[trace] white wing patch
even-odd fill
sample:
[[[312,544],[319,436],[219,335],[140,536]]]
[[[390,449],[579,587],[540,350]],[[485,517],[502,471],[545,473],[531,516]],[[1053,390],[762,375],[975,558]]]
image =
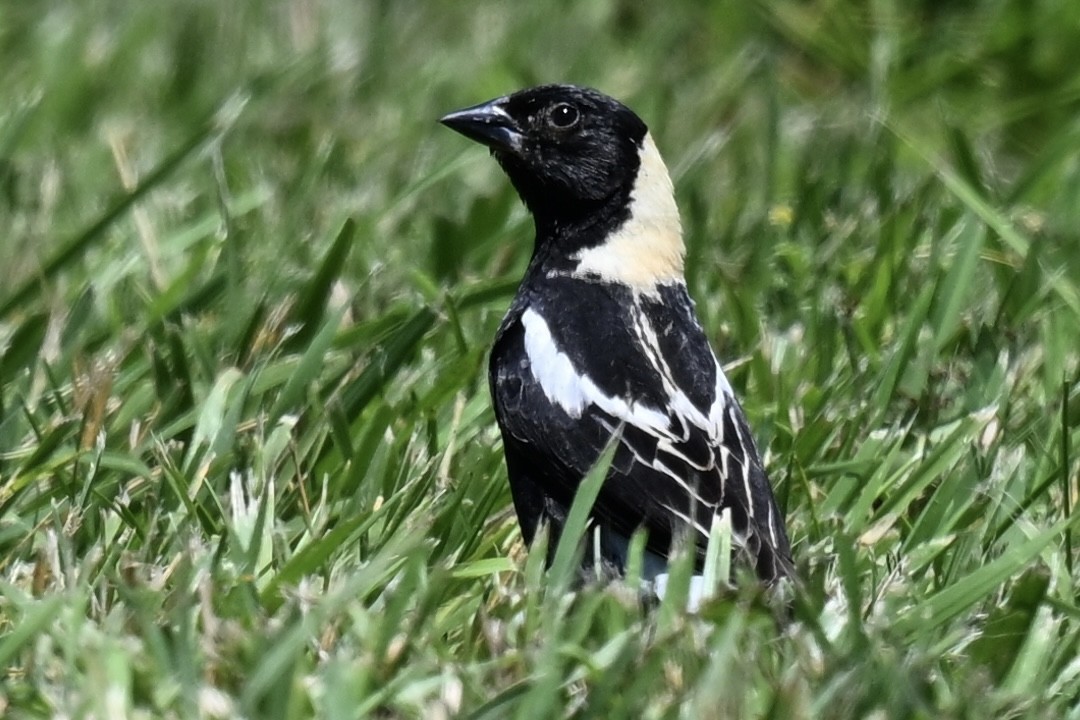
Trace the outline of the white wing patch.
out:
[[[547,324],[539,314],[529,308],[522,314],[522,323],[524,327],[524,343],[532,374],[540,385],[548,399],[558,405],[572,417],[579,418],[587,402],[585,390],[586,382],[593,384],[588,378],[578,373],[567,355],[557,348]]]
[[[579,418],[592,405],[613,418],[614,422],[597,418],[614,435],[620,422],[647,432],[656,438],[659,455],[644,457],[634,443],[624,441],[625,446],[639,463],[661,473],[681,487],[692,504],[716,508],[716,500],[706,501],[697,483],[707,477],[720,484],[718,496],[741,506],[749,522],[747,527],[735,533],[733,539],[737,547],[746,547],[752,536],[764,532],[774,548],[779,545],[774,508],[769,504],[764,508],[756,507],[752,486],[750,464],[755,461],[752,441],[746,434],[731,387],[718,362],[712,403],[706,413],[697,407],[677,384],[650,320],[636,302],[628,308],[628,315],[645,357],[656,371],[664,390],[668,405],[660,409],[628,398],[608,395],[559,348],[545,319],[535,310],[526,308],[521,318],[524,329],[524,346],[531,373],[549,401],[558,406],[573,418]],[[702,537],[708,538],[709,530],[697,518],[666,504],[666,511]],[[693,433],[704,433],[710,448],[709,456],[694,460],[687,448],[694,446]],[[732,437],[724,437],[725,422],[733,430]],[[738,483],[741,487],[728,488],[728,480]],[[762,520],[766,529],[757,527]]]
[[[579,418],[586,407],[591,403],[614,417],[656,434],[667,434],[669,430],[669,419],[665,414],[644,404],[610,396],[602,392],[588,375],[577,370],[567,355],[557,347],[544,317],[529,308],[522,315],[525,351],[529,360],[531,372],[549,400],[558,405],[572,417]]]
[[[525,350],[531,372],[548,399],[574,418],[580,418],[588,406],[593,405],[614,418],[652,434],[658,441],[657,447],[669,458],[678,458],[684,468],[675,468],[661,458],[643,458],[631,444],[626,445],[637,461],[662,473],[680,485],[693,501],[708,505],[686,471],[690,470],[705,473],[718,469],[721,489],[732,471],[731,462],[738,462],[724,444],[723,429],[727,414],[734,412],[735,405],[730,386],[720,367],[716,365],[717,381],[713,404],[707,413],[702,412],[676,383],[672,372],[661,350],[655,330],[636,304],[630,308],[630,315],[646,357],[657,371],[670,404],[663,410],[638,402],[604,393],[588,375],[575,367],[569,356],[557,346],[546,320],[535,310],[527,308],[522,315]],[[689,457],[680,445],[689,441],[695,430],[705,432],[714,454],[704,464]],[[708,529],[686,517],[681,518],[707,538]],[[727,440],[743,444],[744,438],[736,437]],[[618,427],[607,427],[610,432],[615,433]]]

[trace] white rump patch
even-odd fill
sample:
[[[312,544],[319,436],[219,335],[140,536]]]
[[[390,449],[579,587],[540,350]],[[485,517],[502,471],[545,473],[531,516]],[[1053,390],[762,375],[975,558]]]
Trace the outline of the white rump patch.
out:
[[[710,597],[707,593],[704,575],[696,574],[691,576],[689,583],[686,610],[691,613],[697,613],[706,600]],[[661,573],[656,576],[652,583],[652,588],[658,600],[663,601],[665,597],[669,580],[669,573]]]
[[[640,150],[640,165],[630,198],[630,217],[603,244],[580,251],[574,256],[579,262],[574,274],[595,274],[606,280],[623,283],[640,290],[651,291],[657,284],[682,280],[685,249],[682,238],[681,223],[670,176],[651,135],[647,133]]]

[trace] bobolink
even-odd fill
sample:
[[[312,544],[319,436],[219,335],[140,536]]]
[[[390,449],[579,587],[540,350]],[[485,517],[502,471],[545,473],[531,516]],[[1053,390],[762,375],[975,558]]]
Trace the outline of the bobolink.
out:
[[[661,586],[674,539],[687,532],[694,538],[700,570],[714,516],[729,509],[734,544],[766,582],[793,574],[788,537],[747,421],[697,319],[683,276],[684,249],[680,220],[668,171],[644,122],[626,106],[594,90],[563,84],[528,89],[444,116],[441,123],[489,147],[534,218],[536,238],[532,257],[514,300],[497,333],[490,359],[490,387],[502,436],[513,500],[524,539],[531,544],[541,522],[550,524],[553,549],[579,484],[614,436],[618,447],[592,511],[593,538],[600,543],[584,555],[588,567],[596,551],[611,571],[625,571],[630,536],[641,527],[647,532],[644,575]]]

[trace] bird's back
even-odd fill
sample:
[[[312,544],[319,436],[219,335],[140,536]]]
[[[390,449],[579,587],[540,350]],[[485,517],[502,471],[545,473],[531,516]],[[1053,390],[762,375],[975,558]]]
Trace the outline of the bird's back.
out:
[[[539,270],[526,279],[503,324],[493,349],[490,367],[491,388],[504,441],[515,504],[528,541],[540,521],[549,521],[557,533],[581,480],[614,435],[619,437],[615,458],[592,514],[603,532],[611,534],[605,558],[619,570],[625,562],[619,548],[638,527],[648,532],[647,549],[660,557],[667,557],[673,538],[682,531],[695,536],[703,557],[712,516],[725,507],[731,511],[735,533],[763,577],[773,579],[790,567],[790,552],[784,527],[741,410],[697,320],[684,284],[658,286],[656,293],[638,293],[625,286]]]

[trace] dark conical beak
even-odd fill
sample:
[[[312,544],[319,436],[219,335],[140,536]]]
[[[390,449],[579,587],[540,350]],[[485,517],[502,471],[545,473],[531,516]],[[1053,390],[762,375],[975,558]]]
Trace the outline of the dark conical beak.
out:
[[[439,122],[473,140],[489,147],[493,150],[517,154],[521,151],[523,136],[522,131],[518,124],[504,109],[506,98],[499,98],[488,102],[450,113],[441,118]]]

